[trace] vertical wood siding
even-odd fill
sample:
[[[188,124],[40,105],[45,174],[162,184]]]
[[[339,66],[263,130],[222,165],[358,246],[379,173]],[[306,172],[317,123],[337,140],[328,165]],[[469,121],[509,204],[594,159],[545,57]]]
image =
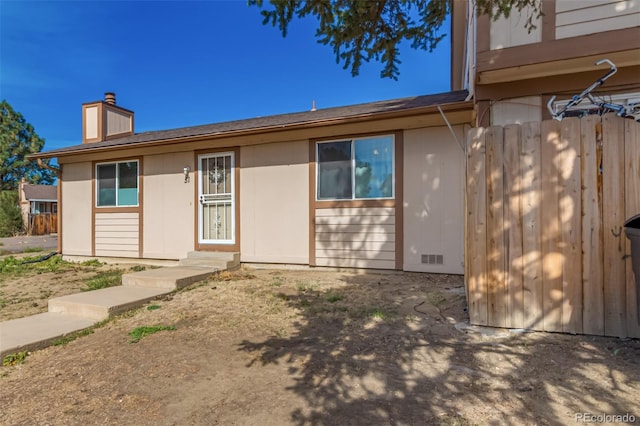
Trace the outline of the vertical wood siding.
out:
[[[316,266],[322,266],[386,269],[395,269],[396,265],[395,258],[395,208],[343,208],[315,209],[315,244]]]
[[[578,118],[470,130],[467,141],[466,242],[466,279],[470,319],[475,324],[502,327],[626,337],[640,337],[637,313],[635,277],[631,268],[630,245],[624,233],[624,221],[640,212],[640,123],[612,115]]]
[[[107,136],[115,135],[123,133],[131,132],[131,117],[128,116],[119,112],[107,109],[106,113],[107,115],[106,126],[107,124]]]

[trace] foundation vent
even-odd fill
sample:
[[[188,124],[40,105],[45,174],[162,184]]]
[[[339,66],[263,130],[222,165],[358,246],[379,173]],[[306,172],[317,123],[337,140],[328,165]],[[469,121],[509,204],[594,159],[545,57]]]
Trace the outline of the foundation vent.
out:
[[[422,254],[421,257],[421,264],[438,265],[443,265],[443,255],[441,254]]]

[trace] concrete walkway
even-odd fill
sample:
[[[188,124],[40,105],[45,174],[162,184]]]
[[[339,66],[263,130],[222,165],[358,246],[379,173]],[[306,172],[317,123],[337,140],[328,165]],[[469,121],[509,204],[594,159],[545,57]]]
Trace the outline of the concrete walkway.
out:
[[[223,254],[213,253],[208,256],[210,261],[206,262],[202,254],[192,255],[198,258],[198,264],[145,270],[123,275],[122,281],[124,285],[59,297],[49,300],[47,313],[6,321],[0,323],[0,359],[3,359],[6,355],[27,350],[41,349],[49,345],[55,340],[75,332],[88,328],[97,323],[113,316],[138,307],[156,298],[196,282],[205,280],[214,272],[224,269],[236,268],[239,264],[239,256],[235,254]],[[232,258],[220,260],[226,256]]]

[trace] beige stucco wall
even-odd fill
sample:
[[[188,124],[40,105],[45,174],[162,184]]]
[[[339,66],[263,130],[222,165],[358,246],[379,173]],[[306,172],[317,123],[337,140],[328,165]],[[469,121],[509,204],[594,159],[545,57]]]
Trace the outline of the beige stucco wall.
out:
[[[62,213],[62,250],[64,255],[73,255],[92,256],[92,231],[91,227],[92,215],[91,199],[92,195],[92,162],[81,162],[83,163],[64,164],[62,176],[62,203],[61,207]]]
[[[309,148],[307,140],[294,142],[276,143],[242,148],[240,154],[240,208],[241,258],[242,262],[309,263],[309,183],[308,168]]]
[[[526,97],[514,98],[493,102],[491,106],[491,126],[504,126],[510,124],[522,124],[526,122],[538,121],[542,121],[542,98],[539,96],[530,96]]]
[[[142,231],[143,237],[143,257],[147,258],[168,259],[179,259],[185,257],[188,251],[194,251],[195,213],[195,195],[194,172],[195,168],[193,151],[143,156],[143,170],[144,174],[142,199],[143,209]],[[183,169],[187,165],[191,171],[191,181],[185,184]]]
[[[403,269],[409,271],[463,274],[464,253],[464,154],[447,127],[435,127],[431,128],[404,131],[404,183],[403,218],[404,222],[403,243]],[[422,262],[422,255],[443,255],[443,264],[426,264]],[[454,128],[459,140],[464,143],[464,133],[461,125]]]

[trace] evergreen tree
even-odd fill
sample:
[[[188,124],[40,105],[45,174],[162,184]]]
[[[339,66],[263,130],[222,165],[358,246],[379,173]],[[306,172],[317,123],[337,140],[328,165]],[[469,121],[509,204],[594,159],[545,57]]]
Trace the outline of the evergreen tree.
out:
[[[278,27],[286,37],[288,26],[294,17],[301,18],[308,16],[316,17],[319,24],[315,34],[319,43],[331,46],[336,56],[336,63],[344,62],[344,69],[351,68],[352,75],[358,75],[362,63],[372,59],[383,62],[381,77],[397,79],[399,73],[398,66],[400,62],[398,48],[400,43],[405,40],[411,43],[411,48],[432,51],[445,35],[440,29],[446,17],[451,11],[454,2],[467,0],[269,0],[270,8],[264,9],[264,0],[248,0],[249,5],[260,7],[264,18],[263,23]],[[530,7],[525,27],[530,30],[535,27],[534,20],[541,16],[540,0],[475,0],[478,13],[482,15],[486,14],[496,19],[502,16],[508,17],[513,8],[519,12]]]
[[[12,190],[10,191],[0,191],[0,237],[8,237],[16,235],[23,231],[23,222],[20,208],[18,204],[19,199],[17,190]]]
[[[20,181],[23,177],[31,184],[51,184],[55,181],[56,175],[54,171],[39,166],[35,161],[31,161],[26,158],[29,154],[41,152],[45,141],[36,134],[32,125],[28,123],[22,115],[14,110],[7,101],[0,101],[0,190],[16,190]],[[48,160],[44,160],[45,164],[49,165]]]

